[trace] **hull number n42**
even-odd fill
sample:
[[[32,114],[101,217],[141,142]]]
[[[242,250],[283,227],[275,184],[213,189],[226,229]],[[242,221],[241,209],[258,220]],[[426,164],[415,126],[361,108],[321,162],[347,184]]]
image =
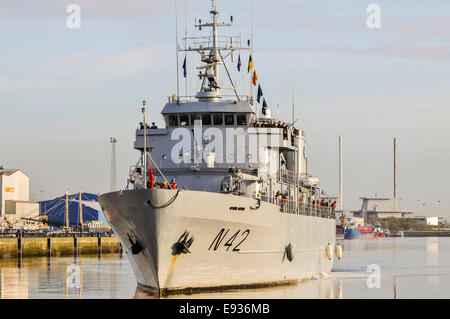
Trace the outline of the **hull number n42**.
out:
[[[222,228],[216,236],[210,245],[208,250],[212,250],[216,251],[221,247],[226,247],[226,251],[230,251],[231,247],[233,252],[240,252],[240,247],[246,240],[250,233],[250,229],[244,230],[246,231],[239,230],[236,232],[231,232],[231,234],[229,229]]]

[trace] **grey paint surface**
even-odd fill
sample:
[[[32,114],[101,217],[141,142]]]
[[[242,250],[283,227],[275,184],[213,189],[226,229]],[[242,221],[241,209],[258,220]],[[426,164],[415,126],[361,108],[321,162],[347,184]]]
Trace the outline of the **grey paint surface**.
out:
[[[328,244],[335,246],[335,220],[331,219],[282,213],[277,205],[261,202],[261,207],[256,210],[249,209],[256,205],[256,200],[233,195],[193,191],[181,191],[172,205],[163,209],[155,209],[146,205],[144,201],[151,200],[154,205],[161,205],[167,202],[175,195],[177,191],[159,190],[137,190],[112,193],[102,195],[99,200],[107,218],[123,245],[135,274],[138,284],[151,288],[175,290],[190,288],[201,288],[264,283],[280,283],[284,281],[295,281],[312,277],[320,273],[330,273],[334,259],[329,260],[326,255],[326,248]],[[188,254],[181,254],[174,262],[171,247],[186,229],[195,238]],[[144,251],[136,255],[131,254],[128,233],[136,238],[144,247]],[[215,244],[210,247],[221,229],[230,230],[215,250]],[[285,248],[290,243],[294,249],[294,258],[291,263],[286,259]],[[238,246],[239,251],[232,251],[243,238],[243,233],[249,229],[248,237]],[[230,211],[230,205],[246,208],[244,212]],[[238,233],[234,241],[229,241],[234,233]],[[226,247],[227,242],[232,246]]]

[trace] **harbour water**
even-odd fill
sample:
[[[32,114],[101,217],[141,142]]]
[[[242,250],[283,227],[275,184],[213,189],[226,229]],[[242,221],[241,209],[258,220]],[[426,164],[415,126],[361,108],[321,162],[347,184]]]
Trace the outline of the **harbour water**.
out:
[[[336,260],[332,272],[329,276],[321,276],[292,286],[263,289],[231,291],[177,296],[170,296],[170,298],[318,298],[450,298],[450,238],[401,238],[350,240],[343,241],[344,256],[342,260]],[[54,299],[73,298],[154,298],[137,289],[134,276],[125,255],[109,254],[98,257],[85,257],[79,258],[65,257],[45,258],[0,259],[0,298],[49,298]]]

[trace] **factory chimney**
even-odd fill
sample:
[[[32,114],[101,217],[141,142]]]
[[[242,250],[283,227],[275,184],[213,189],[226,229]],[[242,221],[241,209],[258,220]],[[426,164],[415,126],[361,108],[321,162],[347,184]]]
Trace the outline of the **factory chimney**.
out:
[[[394,211],[397,211],[397,195],[398,197],[397,190],[397,140],[398,139],[394,138]]]
[[[343,149],[342,147],[343,145],[343,139],[341,135],[339,138],[339,210],[343,211],[343,151],[342,153]]]

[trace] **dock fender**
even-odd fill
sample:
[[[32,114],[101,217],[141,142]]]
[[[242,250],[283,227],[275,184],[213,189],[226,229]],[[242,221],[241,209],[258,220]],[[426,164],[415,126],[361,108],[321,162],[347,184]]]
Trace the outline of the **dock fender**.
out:
[[[337,244],[335,248],[336,256],[339,260],[342,258],[343,254],[342,246],[339,244]]]
[[[331,260],[333,256],[333,250],[331,244],[328,244],[326,248],[326,255],[329,260]]]
[[[260,208],[261,204],[261,200],[258,198],[256,198],[257,202],[257,205],[254,207],[250,207],[251,210],[258,210]]]
[[[291,243],[289,243],[285,248],[285,250],[286,258],[290,261],[288,262],[292,262],[294,260],[295,254],[294,256],[294,251],[293,247]]]

